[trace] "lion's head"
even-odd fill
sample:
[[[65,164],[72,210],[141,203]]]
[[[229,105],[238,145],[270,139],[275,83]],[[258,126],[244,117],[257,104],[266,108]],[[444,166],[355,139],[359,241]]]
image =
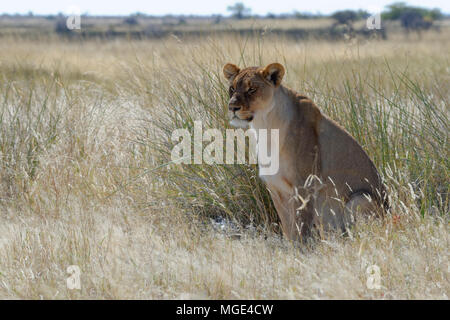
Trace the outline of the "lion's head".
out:
[[[278,63],[273,63],[268,65],[264,68],[258,67],[249,67],[242,70],[234,64],[229,63],[224,66],[223,71],[226,78],[229,82],[229,110],[231,114],[231,125],[238,127],[245,127],[253,120],[255,113],[266,109],[269,107],[276,88],[280,85],[285,72],[284,67]]]

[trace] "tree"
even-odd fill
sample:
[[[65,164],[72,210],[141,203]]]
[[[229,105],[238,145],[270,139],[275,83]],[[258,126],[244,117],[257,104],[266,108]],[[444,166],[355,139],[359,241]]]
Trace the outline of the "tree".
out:
[[[360,9],[356,11],[357,19],[358,20],[362,19],[366,19],[371,16],[371,15],[368,11]]]
[[[433,20],[442,19],[443,15],[440,9],[429,9],[417,7],[409,6],[403,2],[397,2],[390,5],[386,6],[387,10],[382,13],[382,19],[389,20],[401,20],[401,17],[406,13],[411,14],[411,12],[415,12],[417,16],[418,15],[427,20]]]
[[[343,11],[338,11],[332,14],[331,16],[335,21],[336,19],[336,24],[342,24],[347,25],[351,30],[352,28],[352,23],[358,19],[358,15],[355,11],[349,10],[345,10]]]
[[[228,6],[227,9],[229,11],[232,13],[232,16],[238,19],[242,19],[250,14],[251,10],[250,8],[245,7],[243,3],[242,2],[238,2],[231,6]]]
[[[428,29],[432,26],[434,20],[440,19],[443,15],[439,9],[429,9],[418,7],[409,6],[403,2],[397,2],[387,6],[387,10],[382,13],[382,19],[391,20],[399,20],[402,26],[408,31],[412,30],[417,31]]]

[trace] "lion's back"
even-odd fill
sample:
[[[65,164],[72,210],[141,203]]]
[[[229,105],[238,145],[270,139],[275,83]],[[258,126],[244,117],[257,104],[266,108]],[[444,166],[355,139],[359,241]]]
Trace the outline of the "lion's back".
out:
[[[362,147],[349,133],[332,120],[323,115],[319,128],[319,143],[321,171],[322,176],[326,178],[330,177],[336,185],[338,190],[344,196],[359,191],[366,191],[371,193],[376,196],[377,191],[382,190],[381,180],[378,172],[374,164]]]

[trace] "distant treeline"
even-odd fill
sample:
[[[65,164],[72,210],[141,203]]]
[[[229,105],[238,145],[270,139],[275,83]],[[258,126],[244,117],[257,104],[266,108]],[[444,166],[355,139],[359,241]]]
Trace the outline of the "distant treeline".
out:
[[[146,38],[161,38],[169,35],[182,36],[203,36],[212,33],[238,33],[245,34],[266,33],[265,29],[252,28],[250,25],[233,29],[220,27],[223,22],[236,20],[257,19],[297,19],[301,20],[310,19],[330,19],[329,25],[320,24],[316,27],[304,29],[294,24],[290,28],[270,29],[271,34],[283,34],[289,37],[298,39],[312,37],[317,38],[338,39],[356,36],[370,37],[375,36],[386,39],[386,31],[384,26],[371,31],[360,23],[358,29],[354,28],[354,23],[368,18],[371,14],[364,10],[344,10],[335,12],[329,15],[318,13],[307,13],[295,11],[290,13],[278,14],[269,13],[263,16],[251,14],[251,8],[245,7],[241,2],[228,7],[229,16],[215,15],[207,16],[185,15],[170,15],[158,16],[141,13],[137,13],[126,16],[116,16],[112,17],[102,16],[80,15],[83,21],[83,27],[75,32],[66,26],[67,17],[61,13],[56,15],[36,16],[31,12],[25,15],[1,15],[0,19],[9,18],[19,21],[22,27],[26,25],[25,21],[38,18],[46,20],[48,30],[62,36],[77,38],[106,37],[104,38],[125,37],[141,39]],[[429,9],[407,5],[402,2],[397,2],[385,7],[384,11],[380,13],[381,25],[388,21],[398,21],[405,31],[415,31],[419,33],[432,27],[435,21],[448,17],[442,13],[440,9]],[[199,21],[209,20],[200,27],[194,25]],[[211,28],[210,25],[219,25],[219,28]],[[188,24],[190,28],[183,28]],[[106,21],[103,25],[100,21]]]
[[[227,8],[230,13],[229,16],[218,14],[208,15],[175,15],[171,14],[163,15],[153,15],[139,12],[126,16],[121,17],[131,23],[133,19],[154,19],[158,18],[175,19],[225,19],[229,17],[240,19],[293,19],[291,18],[304,19],[339,18],[345,16],[353,20],[365,19],[372,14],[365,10],[347,10],[337,11],[331,14],[323,14],[319,12],[315,13],[307,12],[302,12],[295,10],[289,13],[282,13],[278,14],[269,12],[265,15],[252,14],[250,7],[245,7],[243,3],[239,2]],[[427,20],[435,20],[450,17],[449,13],[445,14],[438,8],[430,9],[408,5],[404,2],[396,2],[386,6],[384,11],[380,13],[383,20],[400,20],[404,15],[416,14]],[[6,14],[0,15],[0,17],[28,18],[33,17],[43,17],[50,20],[55,20],[64,15],[61,13],[54,15],[35,15],[31,12],[25,15],[17,14]],[[81,16],[88,17],[107,18],[110,16],[94,16],[85,14]]]

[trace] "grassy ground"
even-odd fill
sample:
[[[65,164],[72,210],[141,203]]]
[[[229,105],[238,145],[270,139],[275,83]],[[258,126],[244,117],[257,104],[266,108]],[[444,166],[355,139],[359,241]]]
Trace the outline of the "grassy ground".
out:
[[[449,244],[449,162],[448,127],[450,64],[450,40],[448,32],[424,34],[419,42],[415,36],[386,41],[296,42],[280,38],[245,38],[234,36],[188,40],[174,38],[138,42],[120,41],[86,41],[1,39],[0,51],[0,298],[52,299],[57,298],[107,299],[112,298],[295,298],[406,298],[447,299],[450,293],[448,252]],[[364,147],[380,169],[390,194],[392,211],[384,221],[372,221],[356,226],[346,239],[331,233],[299,248],[282,239],[270,199],[253,166],[197,165],[170,165],[171,133],[176,128],[192,128],[193,121],[202,120],[205,128],[227,126],[226,113],[227,96],[221,70],[225,62],[233,62],[241,66],[262,65],[275,61],[283,63],[287,70],[285,83],[314,99],[323,111],[346,127]],[[67,269],[72,264],[81,268],[81,291],[66,288]],[[380,267],[380,289],[369,289],[367,268],[373,265]],[[216,224],[218,217],[225,217],[230,223]]]

